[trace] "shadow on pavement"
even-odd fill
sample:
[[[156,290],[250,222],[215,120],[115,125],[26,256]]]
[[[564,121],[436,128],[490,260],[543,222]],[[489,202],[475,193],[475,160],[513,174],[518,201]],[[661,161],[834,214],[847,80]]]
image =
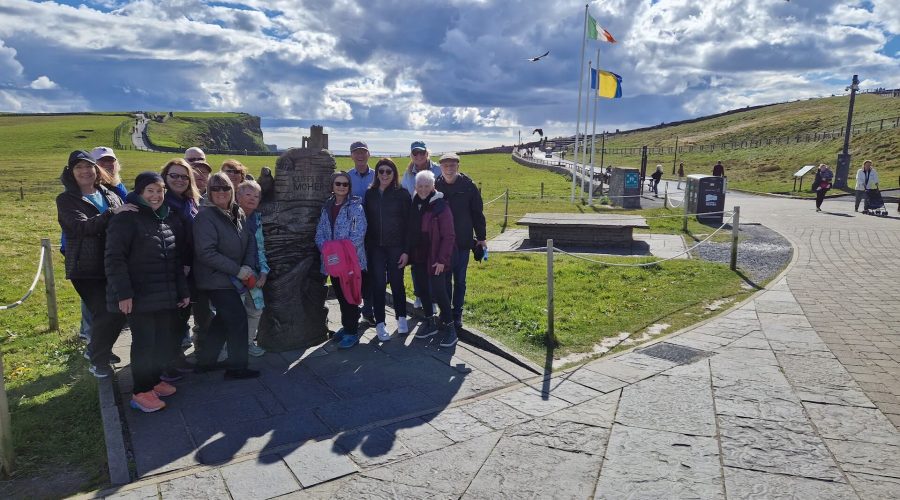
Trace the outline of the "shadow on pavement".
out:
[[[167,409],[146,415],[127,407],[131,389],[130,366],[120,369],[117,376],[129,444],[138,478],[195,466],[221,464],[241,455],[258,454],[260,463],[276,462],[308,441],[335,437],[332,453],[349,455],[359,464],[378,462],[379,458],[403,451],[403,443],[396,443],[397,433],[429,422],[454,401],[494,390],[533,376],[531,372],[503,358],[460,343],[450,349],[438,347],[439,334],[427,339],[416,339],[411,335],[402,337],[395,333],[391,341],[382,343],[374,335],[374,328],[368,329],[357,346],[341,351],[333,341],[306,350],[267,354],[250,360],[250,366],[263,372],[258,379],[223,381],[223,372],[191,374],[175,384],[179,392],[166,399]],[[116,350],[127,365],[127,339]]]

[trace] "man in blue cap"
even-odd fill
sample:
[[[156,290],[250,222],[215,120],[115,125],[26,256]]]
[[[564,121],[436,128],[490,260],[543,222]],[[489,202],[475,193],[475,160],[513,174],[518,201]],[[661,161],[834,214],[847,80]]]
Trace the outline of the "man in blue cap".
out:
[[[354,168],[347,172],[351,180],[351,196],[356,196],[364,201],[366,191],[375,179],[375,171],[368,166],[368,161],[370,157],[370,153],[367,144],[362,141],[356,141],[351,144],[350,149],[350,156],[354,163]],[[371,283],[370,278],[367,272],[363,270],[362,275],[362,290],[363,304],[361,310],[362,316],[367,323],[373,327],[376,323],[372,307],[373,299]]]
[[[366,191],[375,179],[375,171],[368,166],[370,154],[367,144],[361,141],[356,141],[351,144],[350,149],[350,156],[354,163],[354,169],[348,172],[351,179],[351,196],[357,196],[364,200]]]
[[[410,193],[411,197],[415,197],[415,175],[420,171],[430,169],[434,174],[437,179],[441,174],[440,166],[431,160],[425,142],[421,141],[416,141],[411,143],[411,161],[401,180],[401,185]]]

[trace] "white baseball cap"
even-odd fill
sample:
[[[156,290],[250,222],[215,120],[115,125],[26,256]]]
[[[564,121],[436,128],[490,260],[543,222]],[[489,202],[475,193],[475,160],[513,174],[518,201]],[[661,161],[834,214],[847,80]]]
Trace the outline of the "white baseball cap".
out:
[[[95,162],[105,157],[110,157],[117,160],[116,156],[113,149],[105,146],[95,147],[91,152],[91,155]]]

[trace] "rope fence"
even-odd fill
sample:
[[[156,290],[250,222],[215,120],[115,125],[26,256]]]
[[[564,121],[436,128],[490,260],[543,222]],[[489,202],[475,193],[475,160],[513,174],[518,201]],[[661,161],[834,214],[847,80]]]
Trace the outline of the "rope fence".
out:
[[[25,301],[31,297],[43,271],[46,292],[47,296],[47,302],[49,325],[51,331],[59,330],[56,295],[55,280],[53,272],[51,245],[49,239],[42,239],[37,270],[30,286],[22,298],[8,305],[0,305],[0,311],[10,310],[22,305]]]
[[[35,289],[40,277],[44,262],[44,255],[46,250],[43,246],[40,252],[37,270],[30,286],[26,293],[19,300],[7,305],[0,305],[0,311],[12,309],[21,305],[31,296]]]

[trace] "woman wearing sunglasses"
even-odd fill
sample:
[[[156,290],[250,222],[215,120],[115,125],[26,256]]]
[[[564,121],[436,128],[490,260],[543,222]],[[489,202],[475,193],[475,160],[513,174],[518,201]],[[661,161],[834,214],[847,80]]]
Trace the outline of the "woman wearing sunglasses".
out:
[[[390,283],[398,326],[397,332],[402,335],[408,334],[405,287],[403,276],[403,269],[408,262],[407,233],[407,224],[411,202],[408,192],[400,186],[396,164],[388,158],[382,158],[377,163],[375,168],[376,176],[365,197],[365,210],[368,227],[366,234],[366,243],[369,271],[373,285],[373,302],[377,336],[382,341],[388,341],[391,337],[385,327],[385,297],[386,275]]]
[[[192,227],[199,210],[200,196],[191,166],[186,160],[179,158],[174,158],[165,165],[160,174],[165,184],[165,204],[178,219],[185,230],[186,237],[183,245],[179,247],[183,262],[183,270],[188,279],[192,300],[196,300],[197,295],[194,275],[190,272],[193,261],[193,244]],[[181,378],[179,371],[186,372],[192,367],[185,361],[181,346],[190,347],[190,342],[188,320],[191,312],[190,308],[178,309],[175,321],[174,330],[183,334],[171,348],[170,364],[161,376],[163,380],[169,382],[175,381]]]
[[[259,376],[259,372],[248,368],[248,354],[246,343],[248,320],[241,296],[237,287],[241,285],[240,281],[247,279],[255,273],[251,265],[256,260],[250,240],[253,236],[247,227],[244,213],[235,201],[235,189],[226,173],[219,172],[211,176],[208,183],[208,198],[212,205],[200,211],[194,221],[193,229],[195,256],[193,269],[197,287],[206,292],[216,311],[207,331],[205,339],[200,339],[196,370],[200,372],[210,371],[219,368],[216,361],[223,344],[227,345],[228,356],[224,366],[226,379],[245,379]]]
[[[324,202],[316,232],[315,241],[320,253],[327,241],[338,240],[349,240],[355,249],[360,271],[366,271],[367,263],[364,242],[367,227],[367,223],[361,199],[351,195],[351,179],[346,172],[339,171],[332,175],[331,183],[332,195]],[[359,302],[355,305],[348,302],[348,296],[360,295],[362,290],[356,290],[354,295],[350,295],[353,291],[345,289],[340,280],[333,275],[331,278],[332,286],[340,306],[342,327],[333,336],[339,348],[346,349],[355,346],[359,341],[358,326],[360,315]],[[321,268],[322,274],[326,274],[324,261]]]

